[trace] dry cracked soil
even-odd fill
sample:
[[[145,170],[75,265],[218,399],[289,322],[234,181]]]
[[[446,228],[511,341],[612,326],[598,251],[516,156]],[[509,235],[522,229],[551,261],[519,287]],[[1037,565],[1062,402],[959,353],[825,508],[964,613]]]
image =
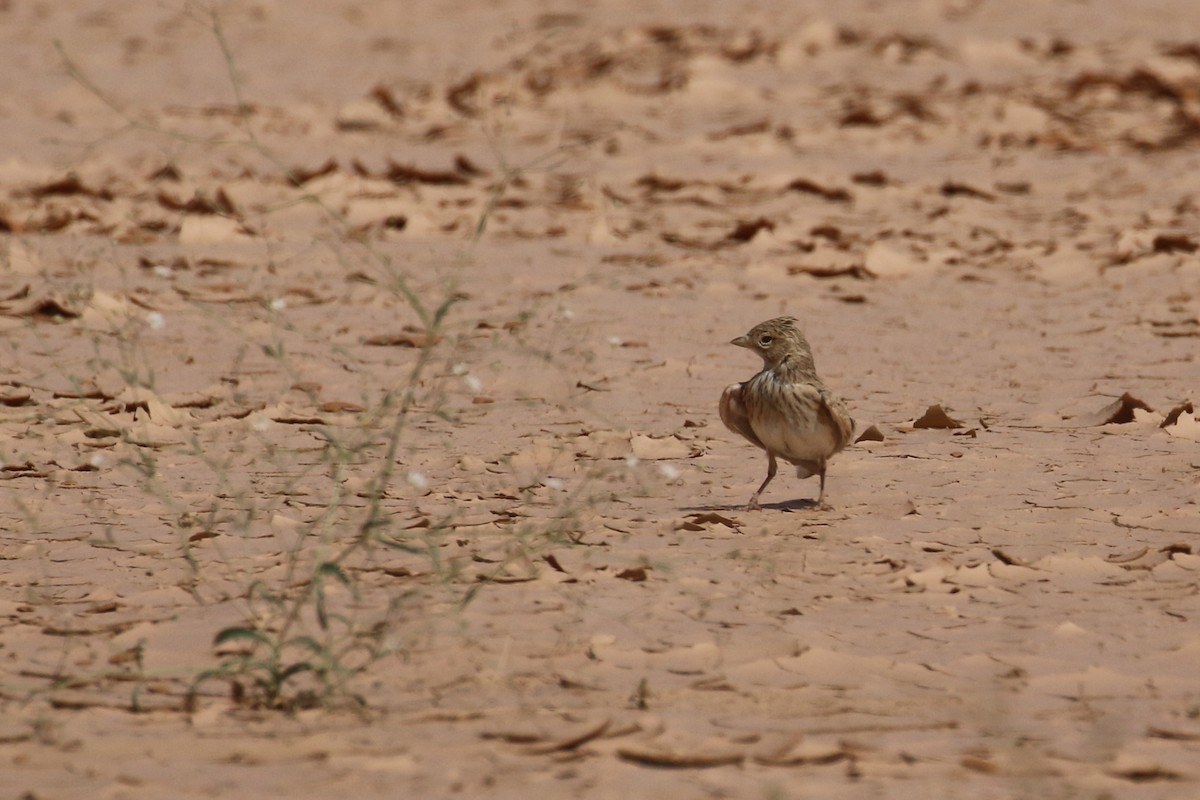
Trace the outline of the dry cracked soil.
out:
[[[1200,791],[1200,397],[1200,7],[1186,0],[907,0],[903,2],[361,2],[52,2],[0,1],[0,232],[0,770],[5,796],[26,798],[297,797],[1194,798]],[[827,509],[814,509],[815,483],[781,473],[755,513],[743,510],[766,459],[719,424],[719,391],[759,367],[729,339],[780,313],[802,321],[824,380],[846,398],[864,437],[831,462]]]

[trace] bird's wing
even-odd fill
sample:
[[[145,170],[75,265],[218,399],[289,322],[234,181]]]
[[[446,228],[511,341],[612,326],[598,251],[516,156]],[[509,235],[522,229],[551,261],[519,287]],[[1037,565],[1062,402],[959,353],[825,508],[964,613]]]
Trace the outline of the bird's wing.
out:
[[[821,401],[820,412],[836,439],[836,448],[834,452],[840,451],[849,444],[856,426],[845,405],[841,399],[823,386],[819,391]]]
[[[720,416],[724,424],[732,431],[742,436],[756,446],[762,449],[767,449],[752,428],[742,398],[743,383],[735,383],[726,387],[721,396],[719,407]]]

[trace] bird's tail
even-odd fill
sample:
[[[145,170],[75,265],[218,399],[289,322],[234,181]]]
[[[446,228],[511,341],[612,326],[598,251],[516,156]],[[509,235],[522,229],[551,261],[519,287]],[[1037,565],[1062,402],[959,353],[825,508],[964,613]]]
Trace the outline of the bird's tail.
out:
[[[800,462],[795,465],[797,477],[801,479],[805,479],[817,474],[820,472],[820,464],[816,462]]]

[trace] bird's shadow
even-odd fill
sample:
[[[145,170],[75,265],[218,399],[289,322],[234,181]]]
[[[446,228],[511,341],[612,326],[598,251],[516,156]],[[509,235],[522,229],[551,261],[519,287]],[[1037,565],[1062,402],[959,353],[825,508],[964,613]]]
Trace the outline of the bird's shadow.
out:
[[[805,498],[779,502],[761,503],[758,510],[766,511],[771,510],[788,512],[821,510],[825,510],[829,506],[822,506],[814,499]],[[715,504],[681,507],[684,512],[741,512],[754,513],[743,503],[737,504]]]

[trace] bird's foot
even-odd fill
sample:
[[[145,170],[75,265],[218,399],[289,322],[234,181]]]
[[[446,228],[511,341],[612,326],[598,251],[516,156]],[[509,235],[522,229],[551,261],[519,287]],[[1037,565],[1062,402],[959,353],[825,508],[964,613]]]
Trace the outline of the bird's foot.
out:
[[[745,509],[747,511],[757,511],[762,509],[758,501],[758,497],[756,495],[750,499]]]

